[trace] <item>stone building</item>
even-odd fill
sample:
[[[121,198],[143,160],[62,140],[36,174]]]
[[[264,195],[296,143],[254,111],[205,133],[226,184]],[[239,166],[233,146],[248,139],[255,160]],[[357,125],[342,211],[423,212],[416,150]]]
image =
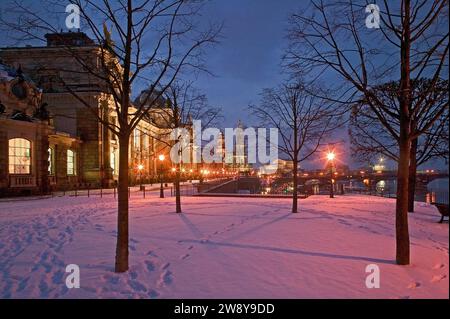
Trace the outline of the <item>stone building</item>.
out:
[[[99,79],[88,72],[83,72],[82,64],[87,68],[100,65],[99,55],[100,47],[82,32],[69,33],[47,34],[47,46],[8,47],[0,49],[0,58],[3,62],[5,78],[1,87],[2,93],[0,99],[10,113],[16,110],[27,110],[26,116],[30,117],[42,105],[49,114],[48,119],[44,121],[33,118],[29,121],[14,121],[10,114],[2,115],[2,123],[0,131],[1,150],[0,161],[1,165],[9,165],[8,158],[7,142],[10,137],[24,135],[24,139],[31,141],[31,148],[25,148],[34,153],[30,160],[37,163],[36,169],[32,169],[28,179],[19,180],[34,185],[31,191],[45,191],[50,188],[57,189],[79,188],[81,183],[93,186],[111,187],[118,178],[118,138],[101,122],[117,123],[113,97]],[[131,136],[129,164],[131,181],[141,178],[148,179],[158,174],[159,165],[157,155],[168,150],[154,138],[158,130],[148,121],[141,121]],[[27,90],[27,95],[36,92],[26,98],[16,97],[11,92],[19,91],[14,84],[16,80],[16,69],[30,76],[25,85],[33,86],[33,90]],[[7,189],[14,183],[5,171],[0,170],[0,189]],[[112,65],[117,66],[117,62],[111,57]]]
[[[43,93],[28,76],[22,72],[21,68],[16,69],[0,62],[0,196],[13,195],[43,193],[48,192],[52,184],[55,185],[57,177],[61,178],[61,183],[67,183],[71,177],[65,165],[68,152],[75,155],[78,151],[80,142],[77,138],[70,138],[64,134],[57,133],[54,128],[45,104],[42,103]],[[72,163],[74,167],[80,166],[75,156]]]

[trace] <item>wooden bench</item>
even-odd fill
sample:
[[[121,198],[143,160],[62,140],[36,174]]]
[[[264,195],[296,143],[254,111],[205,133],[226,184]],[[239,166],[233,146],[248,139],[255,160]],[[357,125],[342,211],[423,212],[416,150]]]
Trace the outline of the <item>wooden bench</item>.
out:
[[[444,221],[444,217],[449,217],[449,204],[432,203],[433,205],[437,207],[438,210],[442,216],[440,221],[438,222],[441,223]]]

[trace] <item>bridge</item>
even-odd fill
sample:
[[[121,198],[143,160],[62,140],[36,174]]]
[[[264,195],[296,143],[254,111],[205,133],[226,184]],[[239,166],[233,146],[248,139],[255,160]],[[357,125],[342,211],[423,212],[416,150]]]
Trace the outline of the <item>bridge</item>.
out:
[[[233,178],[228,178],[212,181],[198,185],[198,193],[234,193],[247,192],[253,194],[259,193],[264,187],[264,183],[265,179],[254,176],[241,176]],[[354,180],[363,182],[369,185],[375,185],[380,181],[394,180],[398,177],[395,171],[388,171],[380,173],[372,173],[364,171],[360,171],[347,174],[333,174],[334,181],[345,181]],[[300,173],[298,177],[298,185],[305,185],[306,182],[316,180],[319,185],[329,185],[330,181],[330,174],[320,173]],[[426,185],[433,180],[440,178],[444,178],[448,177],[448,173],[438,172],[419,172],[417,175],[417,184]],[[282,184],[289,184],[293,181],[291,177],[272,177],[270,184],[275,192],[276,187],[286,187]]]
[[[361,181],[368,180],[372,183],[377,183],[383,180],[393,180],[397,178],[397,171],[387,171],[379,173],[376,173],[361,171],[347,174],[339,173],[333,173],[333,179],[337,181],[354,180],[359,180]],[[299,184],[303,184],[308,181],[313,180],[318,180],[320,184],[325,184],[329,183],[330,179],[330,174],[320,173],[300,173],[298,177]],[[450,174],[442,172],[417,172],[417,182],[421,183],[425,185],[436,179],[443,178],[448,178]],[[291,182],[292,178],[290,177],[282,177],[278,178],[275,178],[279,181]]]

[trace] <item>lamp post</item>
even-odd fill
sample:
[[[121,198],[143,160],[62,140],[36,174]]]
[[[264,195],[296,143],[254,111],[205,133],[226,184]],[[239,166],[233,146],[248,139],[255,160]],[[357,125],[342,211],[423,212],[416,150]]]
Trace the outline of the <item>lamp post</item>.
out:
[[[139,164],[137,168],[138,168],[139,176],[140,187],[140,191],[144,190],[143,189],[142,176],[142,171],[144,167],[142,164]]]
[[[333,163],[335,158],[335,154],[333,152],[329,152],[327,155],[327,158],[330,164],[330,198],[334,198],[333,180]]]
[[[165,157],[162,153],[160,156],[159,154],[160,168],[159,172],[160,178],[160,198],[164,198],[164,194],[163,179],[162,173],[163,171],[163,162],[165,159]]]

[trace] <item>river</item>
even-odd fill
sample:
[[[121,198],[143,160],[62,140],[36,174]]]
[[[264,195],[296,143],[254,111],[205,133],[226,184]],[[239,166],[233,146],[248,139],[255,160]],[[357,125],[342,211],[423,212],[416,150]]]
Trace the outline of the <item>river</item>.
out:
[[[440,178],[432,181],[427,185],[425,186],[419,183],[418,184],[416,190],[415,199],[416,201],[427,202],[448,203],[449,189],[449,178]],[[382,180],[377,183],[375,187],[377,195],[380,195],[390,197],[395,197],[396,189],[396,180]],[[355,189],[367,189],[366,185],[359,181],[349,181],[344,183],[345,186]]]

